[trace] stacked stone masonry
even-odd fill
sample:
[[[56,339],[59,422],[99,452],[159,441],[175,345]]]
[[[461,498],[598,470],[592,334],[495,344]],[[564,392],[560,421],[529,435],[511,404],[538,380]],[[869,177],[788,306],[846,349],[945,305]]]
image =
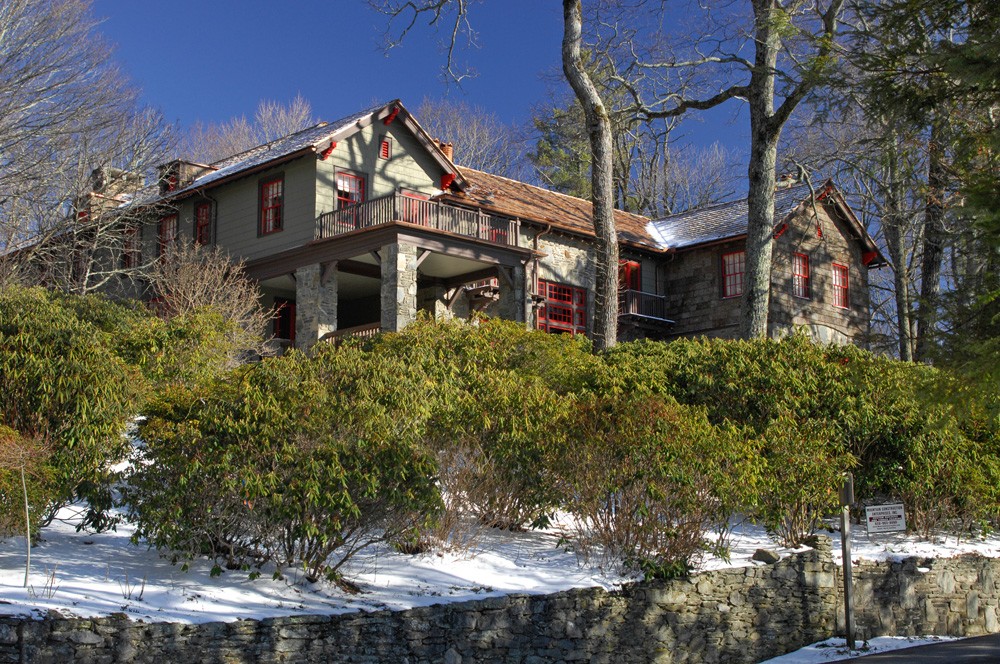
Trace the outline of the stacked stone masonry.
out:
[[[774,564],[702,573],[687,580],[641,583],[614,592],[585,588],[543,596],[514,595],[393,612],[354,613],[331,616],[305,616],[195,625],[133,622],[123,615],[93,620],[53,618],[42,620],[0,617],[0,663],[208,662],[285,662],[430,663],[512,662],[538,664],[553,662],[756,662],[834,635],[842,621],[840,569],[832,563],[828,539],[814,549]],[[936,634],[971,635],[1000,631],[997,621],[1000,560],[969,556],[955,559],[910,559],[901,563],[863,563],[855,569],[858,629],[862,638],[883,634]]]

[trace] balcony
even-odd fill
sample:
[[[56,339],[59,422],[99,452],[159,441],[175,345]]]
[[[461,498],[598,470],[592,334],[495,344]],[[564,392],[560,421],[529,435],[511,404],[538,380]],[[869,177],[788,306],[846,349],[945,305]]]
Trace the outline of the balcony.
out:
[[[322,214],[317,227],[317,239],[331,238],[358,230],[371,228],[394,222],[403,222],[502,245],[519,246],[519,221],[490,215],[477,211],[464,209],[425,200],[394,194]]]
[[[673,324],[672,320],[667,317],[667,300],[666,296],[635,290],[628,289],[619,291],[619,317],[625,317],[637,319],[652,323]]]

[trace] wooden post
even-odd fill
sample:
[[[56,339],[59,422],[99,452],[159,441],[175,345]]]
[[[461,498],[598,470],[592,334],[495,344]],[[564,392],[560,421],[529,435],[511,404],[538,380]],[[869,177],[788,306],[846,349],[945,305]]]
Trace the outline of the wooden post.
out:
[[[841,512],[841,533],[843,565],[846,640],[847,646],[852,651],[855,647],[852,576],[851,546],[850,507],[854,502],[853,473],[846,473],[840,494]]]

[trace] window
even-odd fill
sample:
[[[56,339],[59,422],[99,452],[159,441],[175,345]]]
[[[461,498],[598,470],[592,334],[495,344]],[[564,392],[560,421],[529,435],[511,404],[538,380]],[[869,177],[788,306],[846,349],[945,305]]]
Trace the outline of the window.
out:
[[[795,297],[810,299],[810,289],[809,260],[807,255],[799,253],[793,254],[792,269],[792,292]]]
[[[274,300],[275,310],[275,316],[273,320],[273,334],[275,338],[294,341],[295,337],[295,303],[285,298],[279,298],[277,296]]]
[[[122,268],[127,269],[138,267],[141,261],[141,225],[136,223],[127,225],[124,232],[122,256]]]
[[[538,313],[538,329],[554,333],[585,334],[587,321],[586,309],[587,301],[586,289],[547,281],[539,280],[539,292],[543,299],[543,303]]]
[[[849,295],[849,274],[848,267],[840,264],[833,264],[832,268],[833,284],[833,305],[840,308],[849,308],[850,304]]]
[[[392,143],[391,138],[387,137],[382,139],[380,146],[379,158],[387,160],[391,158],[392,154]]]
[[[351,173],[343,172],[338,172],[336,176],[337,202],[337,209],[342,209],[345,207],[361,203],[365,200],[364,181],[363,177]]]
[[[212,206],[208,201],[195,205],[195,220],[194,229],[195,241],[197,244],[205,246],[211,243],[211,228]]]
[[[282,230],[283,216],[283,175],[272,179],[262,181],[259,186],[260,196],[259,219],[259,235],[265,235]]]
[[[619,290],[633,290],[637,291],[641,290],[641,264],[637,261],[631,261],[621,260],[619,263]]]
[[[744,285],[743,281],[745,269],[745,251],[726,253],[722,255],[723,298],[728,298],[737,297],[743,294]]]
[[[178,216],[175,214],[161,218],[158,225],[158,256],[165,256],[177,240],[178,224]]]

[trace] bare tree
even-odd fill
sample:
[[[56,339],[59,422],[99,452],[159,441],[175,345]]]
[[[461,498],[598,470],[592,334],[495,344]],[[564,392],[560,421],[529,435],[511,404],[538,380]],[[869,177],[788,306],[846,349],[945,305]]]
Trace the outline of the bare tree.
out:
[[[104,286],[124,269],[118,258],[131,225],[129,203],[142,191],[145,177],[168,155],[172,135],[159,113],[141,107],[136,92],[109,61],[109,52],[96,32],[88,0],[11,0],[0,5],[0,237],[5,277],[42,283],[81,293]]]
[[[314,125],[317,121],[314,117],[310,103],[299,94],[286,104],[271,100],[260,100],[252,122],[242,115],[221,124],[204,125],[199,122],[193,125],[182,143],[181,150],[185,157],[196,162],[209,164]]]
[[[453,144],[456,164],[502,176],[519,179],[525,168],[523,156],[524,134],[518,127],[505,124],[496,114],[477,106],[472,106],[463,101],[435,100],[425,98],[416,111],[422,127],[433,137],[444,142]]]
[[[166,255],[157,261],[149,276],[151,289],[161,315],[166,318],[189,315],[200,310],[210,310],[220,315],[229,326],[227,332],[230,355],[226,361],[233,367],[248,353],[269,355],[267,328],[274,315],[261,307],[258,284],[244,274],[244,262],[235,260],[219,247],[207,248],[186,240],[174,244]]]

